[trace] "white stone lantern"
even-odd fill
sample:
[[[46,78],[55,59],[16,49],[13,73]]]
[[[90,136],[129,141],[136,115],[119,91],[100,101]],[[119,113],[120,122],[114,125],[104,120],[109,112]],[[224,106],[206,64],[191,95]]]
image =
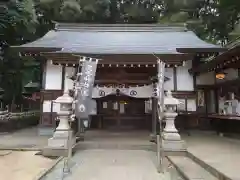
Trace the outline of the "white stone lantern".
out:
[[[177,106],[180,104],[180,101],[172,96],[172,92],[171,91],[167,91],[166,95],[164,98],[164,102],[165,110],[164,115],[166,123],[166,125],[163,131],[163,148],[168,151],[181,151],[186,149],[185,147],[185,143],[182,141],[177,129],[176,130],[175,123],[175,119],[178,114],[176,111]]]
[[[70,117],[72,113],[72,110],[73,98],[69,96],[68,92],[64,92],[63,96],[58,97],[54,102],[55,104],[59,104],[59,108],[57,112],[57,116],[58,116],[60,121],[58,127],[57,126],[56,131],[59,130],[69,130],[70,128],[69,123]]]
[[[71,128],[69,124],[70,119],[71,121],[72,110],[73,98],[69,96],[68,92],[69,91],[65,90],[63,95],[59,97],[54,101],[55,105],[58,105],[59,109],[57,111],[57,115],[59,120],[59,124],[55,132],[54,131],[53,137],[48,140],[48,145],[49,147],[62,148],[66,148],[67,146],[67,142],[69,137],[69,133],[72,133]]]

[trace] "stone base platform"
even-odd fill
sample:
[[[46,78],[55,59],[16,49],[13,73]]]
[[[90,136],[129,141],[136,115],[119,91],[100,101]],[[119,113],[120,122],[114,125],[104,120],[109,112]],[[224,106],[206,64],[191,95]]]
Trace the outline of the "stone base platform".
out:
[[[184,141],[180,140],[181,141],[174,141],[166,140],[162,140],[162,146],[164,150],[165,151],[172,152],[170,151],[174,152],[183,151],[187,151],[186,145]]]
[[[58,148],[48,147],[49,146],[45,147],[42,149],[42,155],[48,157],[61,157],[59,156],[67,157],[68,155],[68,149],[64,148]],[[72,156],[76,151],[75,145],[72,149]]]

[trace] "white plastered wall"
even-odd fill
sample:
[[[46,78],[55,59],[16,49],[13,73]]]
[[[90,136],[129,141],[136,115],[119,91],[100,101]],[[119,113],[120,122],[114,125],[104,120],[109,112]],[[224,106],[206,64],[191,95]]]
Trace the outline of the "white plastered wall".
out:
[[[174,89],[174,79],[173,68],[166,68],[165,71],[165,77],[169,78],[169,80],[164,83],[164,90],[169,90],[173,91]]]
[[[188,60],[190,61],[186,61],[184,66],[180,66],[176,68],[177,84],[177,90],[180,91],[194,91],[194,86],[193,77],[189,72],[188,70],[191,68],[192,68],[192,60]],[[196,111],[196,99],[188,99],[187,102],[187,110],[190,111]]]
[[[48,60],[45,67],[45,83],[43,87],[45,87],[45,90],[61,90],[62,82],[62,66],[60,65],[53,65],[51,62],[51,60]],[[51,106],[52,102],[49,100],[44,100],[43,105],[43,112],[51,112]],[[53,112],[56,112],[59,107],[55,104],[53,104]]]
[[[186,61],[185,66],[181,66],[177,67],[176,71],[177,75],[177,90],[180,91],[193,91],[194,89],[193,81],[193,77],[188,71],[192,66],[192,61]]]

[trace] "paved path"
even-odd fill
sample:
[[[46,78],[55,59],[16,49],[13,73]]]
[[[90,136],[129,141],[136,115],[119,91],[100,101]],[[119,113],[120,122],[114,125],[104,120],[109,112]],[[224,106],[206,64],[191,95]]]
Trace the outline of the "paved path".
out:
[[[240,166],[240,140],[227,138],[218,136],[214,133],[210,133],[196,132],[197,133],[193,133],[190,137],[184,137],[187,143],[188,147],[188,151],[208,164],[224,174],[230,178],[236,180],[240,180],[240,172],[239,174]]]
[[[240,166],[240,140],[236,140],[217,136],[217,135],[213,133],[209,133],[197,132],[194,131],[191,136],[187,136],[183,135],[183,139],[186,140],[189,151],[196,156],[207,163],[223,173],[230,178],[240,180],[239,168]],[[96,144],[96,142],[105,146],[111,144],[115,142],[118,144],[125,144],[124,148],[128,147],[128,145],[145,146],[149,146],[149,133],[136,132],[134,131],[130,133],[126,132],[116,133],[112,133],[101,131],[92,131],[87,137],[85,143]],[[21,130],[10,134],[0,135],[0,148],[32,148],[41,148],[45,146],[49,137],[45,136],[37,136],[37,128],[31,128],[29,129]],[[85,151],[82,152],[86,153]]]
[[[161,174],[157,173],[156,164],[156,157],[155,153],[149,151],[137,150],[87,150],[83,151],[79,151],[72,159],[71,165],[72,167],[72,172],[65,176],[64,180],[75,180],[79,179],[86,180],[171,180],[170,173]],[[43,180],[56,180],[61,178],[62,173],[63,161],[56,166],[56,167],[51,173],[46,176]],[[178,180],[175,177],[174,180]]]
[[[23,129],[12,133],[4,134],[0,134],[0,149],[3,149],[7,148],[11,149],[18,148],[36,148],[40,149],[47,145],[48,136],[39,136],[37,127],[32,127],[34,128]]]

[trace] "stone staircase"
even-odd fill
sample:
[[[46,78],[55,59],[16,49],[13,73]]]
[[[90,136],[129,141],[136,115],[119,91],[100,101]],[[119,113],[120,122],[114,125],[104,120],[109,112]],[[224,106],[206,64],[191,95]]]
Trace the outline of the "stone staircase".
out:
[[[180,175],[184,180],[233,180],[222,173],[220,172],[216,169],[203,161],[189,152],[188,153],[187,151],[186,156],[167,156],[168,161],[172,164]]]
[[[171,163],[182,178],[182,179],[187,180],[233,180],[228,177],[214,168],[203,161],[189,152],[185,152],[187,153],[181,153],[176,156],[175,153],[171,154],[171,153],[167,156],[167,160]],[[156,144],[152,143],[134,143],[130,142],[128,143],[115,141],[117,142],[102,142],[104,141],[99,142],[95,141],[91,142],[87,141],[80,141],[75,147],[76,150],[98,149],[106,149],[127,150],[143,150],[156,152]]]

